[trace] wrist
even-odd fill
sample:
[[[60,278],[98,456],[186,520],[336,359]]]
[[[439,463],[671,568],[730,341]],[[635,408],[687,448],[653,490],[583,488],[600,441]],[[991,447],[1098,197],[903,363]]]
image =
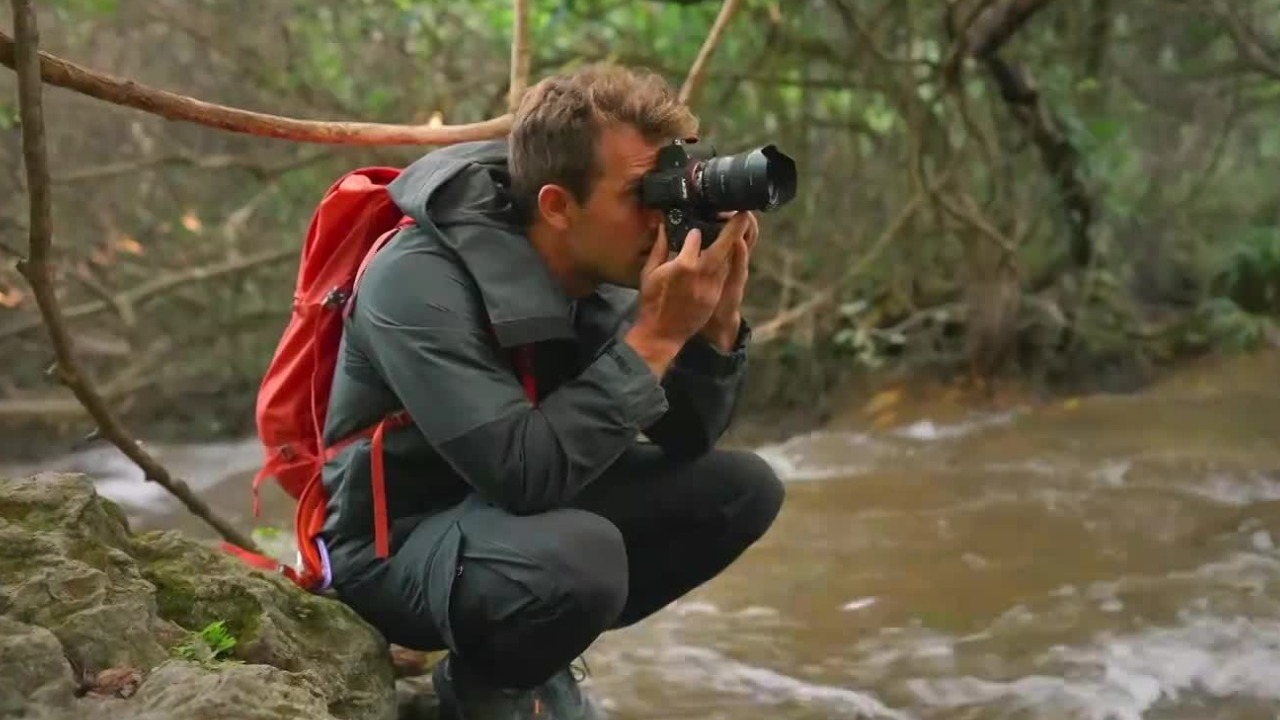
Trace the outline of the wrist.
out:
[[[736,311],[724,317],[713,316],[699,334],[723,353],[731,353],[736,344],[742,320],[740,311]]]
[[[636,324],[626,333],[624,340],[644,361],[656,377],[662,378],[684,344],[654,332],[643,324]]]

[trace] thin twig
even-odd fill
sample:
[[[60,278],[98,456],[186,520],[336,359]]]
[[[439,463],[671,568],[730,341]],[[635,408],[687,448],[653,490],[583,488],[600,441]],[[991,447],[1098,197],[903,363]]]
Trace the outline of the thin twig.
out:
[[[752,345],[768,343],[778,338],[782,329],[805,317],[835,299],[836,295],[840,288],[861,274],[892,240],[899,236],[909,221],[924,203],[924,196],[917,194],[905,205],[866,252],[852,265],[847,268],[838,279],[803,302],[779,314],[755,328],[752,333]]]
[[[16,41],[10,43],[13,66],[17,74],[23,152],[30,209],[28,257],[17,265],[30,285],[47,328],[56,359],[52,372],[76,397],[96,422],[102,436],[110,441],[143,470],[147,479],[158,483],[184,503],[188,509],[215,528],[225,539],[242,547],[257,550],[255,543],[213,512],[182,480],[173,478],[166,468],[148,454],[123,426],[77,363],[72,343],[56,297],[49,261],[52,241],[52,217],[51,184],[43,114],[42,62],[38,53],[39,35],[31,0],[11,0]]]
[[[35,73],[47,83],[69,89],[114,104],[148,112],[170,120],[188,122],[243,134],[302,142],[371,146],[408,145],[442,145],[503,137],[510,129],[511,115],[506,115],[476,123],[461,125],[405,125],[359,122],[339,122],[304,120],[260,113],[207,102],[96,72],[41,51]],[[0,64],[16,69],[16,52],[14,39],[0,32]]]
[[[739,0],[724,0],[717,17],[688,73],[679,93],[679,99],[681,103],[690,104],[703,82],[707,65],[711,56],[719,44],[730,20],[740,4]]]

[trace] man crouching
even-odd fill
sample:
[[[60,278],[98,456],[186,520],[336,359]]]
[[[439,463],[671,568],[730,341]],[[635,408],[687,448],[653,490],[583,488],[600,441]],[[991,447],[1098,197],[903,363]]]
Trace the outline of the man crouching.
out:
[[[637,180],[653,167],[660,146],[696,134],[697,121],[661,77],[615,66],[596,65],[541,81],[523,96],[508,140],[453,144],[415,161],[390,187],[395,202],[411,221],[367,264],[345,328],[324,432],[330,443],[402,409],[410,421],[382,436],[382,487],[372,482],[369,440],[349,444],[324,467],[329,516],[323,535],[338,596],[394,643],[421,650],[449,649],[433,674],[445,718],[596,718],[568,666],[603,632],[637,623],[722,572],[770,528],[784,499],[783,485],[758,455],[714,448],[729,423],[744,378],[749,330],[740,312],[757,225],[752,213],[736,213],[711,244],[692,231],[677,254],[669,253],[661,213],[641,204]],[[388,551],[375,549],[375,526],[386,525]]]

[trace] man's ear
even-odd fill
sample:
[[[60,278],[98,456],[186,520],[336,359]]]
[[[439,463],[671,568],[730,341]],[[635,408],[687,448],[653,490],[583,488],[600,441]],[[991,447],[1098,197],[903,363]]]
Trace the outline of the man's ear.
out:
[[[557,230],[566,230],[569,226],[573,215],[577,209],[577,202],[567,188],[553,184],[542,185],[537,196],[537,204],[538,214],[545,223],[550,227]]]

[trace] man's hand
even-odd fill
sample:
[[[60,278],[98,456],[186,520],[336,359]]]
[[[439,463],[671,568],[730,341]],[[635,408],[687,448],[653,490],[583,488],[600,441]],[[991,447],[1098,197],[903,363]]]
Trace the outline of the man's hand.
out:
[[[640,288],[640,305],[636,322],[625,339],[647,363],[656,376],[662,377],[670,363],[687,340],[707,326],[720,303],[726,283],[734,268],[731,260],[750,223],[745,217],[734,217],[706,252],[701,252],[702,240],[698,229],[688,233],[680,253],[673,259],[667,262],[669,247],[664,225],[660,226],[658,238],[641,273]]]
[[[733,252],[729,260],[730,267],[719,302],[705,326],[700,330],[699,334],[725,353],[731,352],[736,342],[741,322],[741,308],[749,272],[749,260],[758,236],[758,221],[751,212],[739,212],[732,215],[716,241],[716,245],[722,242],[733,245]],[[741,232],[737,227],[734,222],[741,223]]]

